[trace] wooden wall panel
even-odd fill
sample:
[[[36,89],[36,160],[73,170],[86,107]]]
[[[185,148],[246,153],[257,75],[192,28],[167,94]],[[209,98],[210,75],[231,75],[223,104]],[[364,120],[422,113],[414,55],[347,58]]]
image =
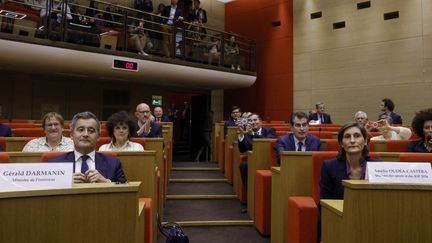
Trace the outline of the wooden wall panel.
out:
[[[410,123],[414,113],[419,110],[431,106],[423,101],[432,91],[431,83],[432,77],[432,43],[432,27],[427,21],[432,10],[431,1],[421,0],[406,1],[396,0],[371,1],[371,8],[357,10],[356,4],[360,1],[328,0],[319,0],[307,1],[295,0],[294,8],[294,109],[307,111],[314,108],[314,104],[318,101],[323,101],[334,122],[343,123],[353,120],[354,113],[359,110],[366,111],[371,119],[375,119],[380,112],[379,108],[380,100],[386,97],[392,98],[396,105],[395,111],[403,116],[404,124]],[[399,11],[399,18],[385,21],[382,14],[393,11]],[[331,23],[338,21],[346,21],[346,28],[334,30]],[[310,13],[322,11],[322,18],[310,20]]]

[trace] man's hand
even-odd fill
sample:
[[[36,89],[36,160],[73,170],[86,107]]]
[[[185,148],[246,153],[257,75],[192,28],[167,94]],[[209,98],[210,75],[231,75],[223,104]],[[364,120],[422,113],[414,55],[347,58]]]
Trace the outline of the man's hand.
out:
[[[98,170],[89,170],[85,173],[86,179],[86,181],[90,183],[101,182],[110,182],[101,174],[100,174]]]
[[[254,132],[253,129],[253,125],[251,124],[247,124],[246,129],[248,134],[252,136],[253,136]]]
[[[86,181],[86,177],[83,173],[79,172],[78,173],[74,173],[73,177],[74,181],[74,183],[84,183],[88,181]]]

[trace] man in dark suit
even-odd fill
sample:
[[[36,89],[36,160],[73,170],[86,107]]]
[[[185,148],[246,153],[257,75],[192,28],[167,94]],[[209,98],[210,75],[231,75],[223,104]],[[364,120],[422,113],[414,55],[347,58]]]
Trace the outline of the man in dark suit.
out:
[[[154,119],[151,114],[150,108],[146,103],[142,103],[138,105],[137,104],[135,115],[138,121],[138,126],[139,128],[137,132],[137,136],[140,137],[157,137],[162,138],[162,127],[152,120]]]
[[[262,127],[262,121],[259,115],[253,112],[249,117],[249,122],[245,128],[243,124],[238,124],[238,142],[239,152],[243,153],[249,150],[252,150],[252,140],[256,138],[275,138],[276,134],[275,129],[271,127]],[[247,191],[247,187],[248,167],[247,161],[240,163],[240,170],[242,182],[246,191]]]
[[[207,16],[206,11],[202,8],[200,6],[200,0],[194,0],[193,3],[193,8],[189,15],[189,19],[188,17],[189,22],[196,23],[200,23],[202,24],[207,23]]]
[[[394,103],[391,99],[387,98],[384,98],[381,102],[380,107],[382,112],[379,116],[378,115],[379,119],[384,115],[389,116],[392,118],[393,124],[398,124],[402,125],[402,120],[401,116],[393,112],[393,111],[395,107]]]
[[[183,19],[183,12],[181,8],[177,5],[178,0],[171,0],[171,5],[165,7],[162,12],[161,15],[164,17],[162,21],[164,25],[162,26],[164,43],[164,52],[167,57],[170,57],[171,55],[170,49],[173,43],[171,43],[172,38],[171,35],[172,34],[176,35],[176,31],[172,31],[176,29],[172,27],[175,26],[177,21],[182,21]]]
[[[122,168],[121,163],[117,158],[99,153],[95,152],[97,141],[100,135],[100,123],[95,115],[90,112],[83,112],[75,115],[71,122],[71,137],[74,143],[74,151],[49,159],[49,162],[72,162],[74,167],[74,183],[112,182],[126,183],[126,178]]]
[[[319,102],[315,105],[316,109],[316,113],[314,113],[310,114],[309,119],[310,120],[319,121],[319,124],[332,124],[331,118],[330,114],[325,113],[325,107],[323,102]]]
[[[156,106],[155,108],[154,106],[153,114],[155,118],[155,122],[157,123],[164,122],[169,122],[169,118],[165,115],[164,116],[162,107],[158,106]]]
[[[231,109],[230,119],[225,122],[224,125],[224,135],[227,135],[227,128],[230,126],[237,126],[237,120],[240,118],[241,114],[241,108],[238,106],[233,106]]]
[[[278,138],[275,147],[277,159],[278,164],[280,164],[280,155],[282,151],[319,151],[321,147],[320,139],[313,135],[308,135],[309,123],[308,116],[303,112],[296,112],[291,115],[290,121],[292,134],[282,136]]]

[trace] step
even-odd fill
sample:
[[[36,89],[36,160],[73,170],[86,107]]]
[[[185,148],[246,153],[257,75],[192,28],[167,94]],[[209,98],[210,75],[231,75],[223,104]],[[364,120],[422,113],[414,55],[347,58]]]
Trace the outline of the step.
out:
[[[252,220],[224,220],[208,221],[204,220],[202,221],[177,221],[176,223],[180,224],[183,227],[194,227],[213,226],[247,226],[254,225],[254,221]]]
[[[228,182],[228,180],[226,179],[207,179],[189,178],[179,178],[177,179],[170,179],[169,182],[178,183],[213,183],[224,182]]]
[[[234,199],[238,198],[238,196],[233,194],[231,195],[205,195],[201,194],[203,195],[168,195],[167,194],[166,199],[171,200],[182,200],[201,199],[211,199],[215,200],[220,199]]]
[[[220,168],[216,167],[212,168],[214,167],[174,167],[170,169],[173,171],[221,171]]]
[[[217,163],[211,162],[191,162],[190,160],[188,161],[177,161],[173,162],[173,167],[177,168],[190,167],[202,167],[215,168],[219,168]]]
[[[225,179],[225,177],[223,173],[219,171],[205,171],[196,170],[192,171],[171,171],[171,173],[170,177],[173,179]]]
[[[185,199],[183,200],[166,200],[164,211],[164,221],[172,221],[176,222],[183,221],[225,221],[250,220],[249,216],[245,213],[241,213],[243,207],[238,199],[221,199],[217,200],[201,199]]]
[[[190,183],[185,182],[181,183],[173,183],[169,184],[167,192],[168,195],[224,195],[230,195],[234,194],[233,187],[226,182],[216,183]]]

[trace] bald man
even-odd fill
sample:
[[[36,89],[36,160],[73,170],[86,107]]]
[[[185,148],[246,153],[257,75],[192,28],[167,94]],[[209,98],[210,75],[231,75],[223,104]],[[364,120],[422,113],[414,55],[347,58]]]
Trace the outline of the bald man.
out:
[[[140,137],[150,137],[148,138],[155,137],[162,137],[162,127],[158,124],[154,122],[154,118],[151,113],[150,107],[145,103],[141,103],[137,105],[135,115],[138,121],[138,127],[137,136]]]

